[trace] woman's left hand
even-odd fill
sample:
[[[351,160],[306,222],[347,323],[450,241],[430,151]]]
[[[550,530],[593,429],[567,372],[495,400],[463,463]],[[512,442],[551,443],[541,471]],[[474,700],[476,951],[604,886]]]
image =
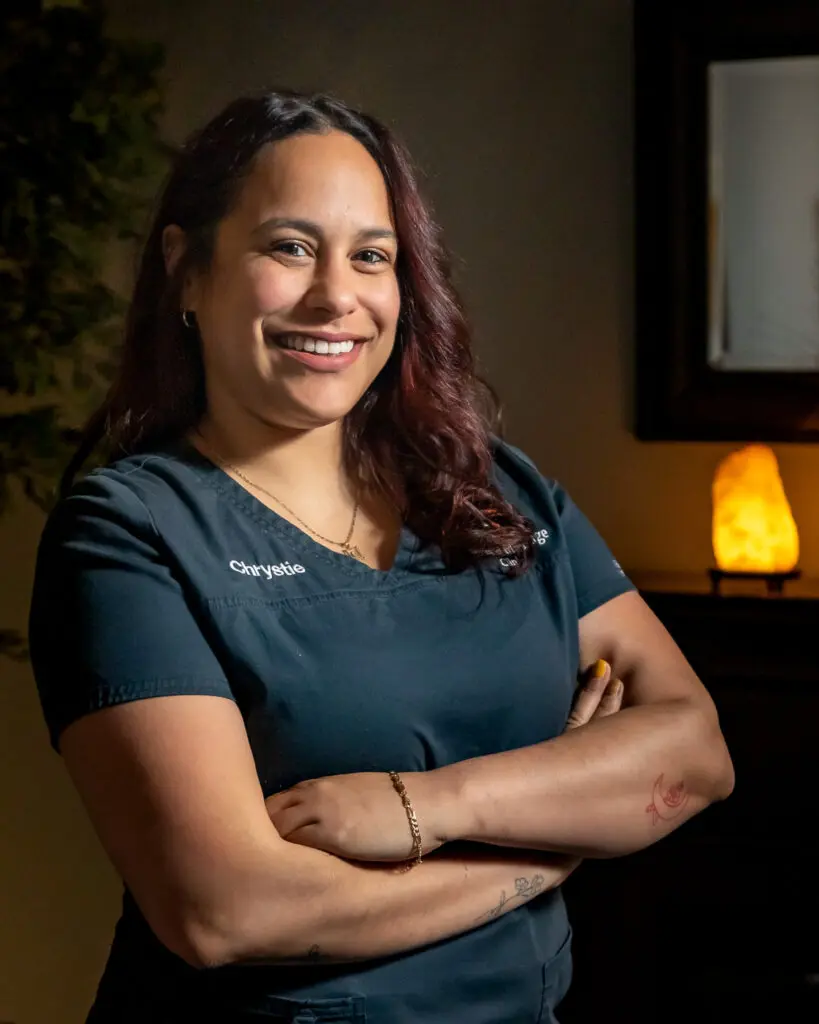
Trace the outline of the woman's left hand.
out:
[[[294,843],[319,849],[347,859],[367,861],[401,861],[411,858],[413,850],[412,836],[407,815],[402,801],[387,773],[366,772],[327,777],[306,781],[268,798],[266,804],[270,818],[282,838]],[[420,826],[424,854],[436,849],[445,841],[436,835],[435,825],[425,813],[432,805],[428,772],[400,773]]]
[[[350,860],[371,861],[402,861],[412,857],[412,836],[406,812],[388,774],[384,772],[367,772],[325,777],[300,783],[266,799],[268,815],[282,838],[294,843],[319,849]],[[466,810],[463,800],[443,788],[440,776],[434,770],[429,772],[406,772],[401,776],[419,823],[424,854],[436,849],[447,841],[447,833],[468,834],[468,828],[458,829]],[[623,685],[611,677],[611,667],[600,661],[587,672],[582,688],[578,691],[566,729],[570,730],[620,711],[623,699]]]

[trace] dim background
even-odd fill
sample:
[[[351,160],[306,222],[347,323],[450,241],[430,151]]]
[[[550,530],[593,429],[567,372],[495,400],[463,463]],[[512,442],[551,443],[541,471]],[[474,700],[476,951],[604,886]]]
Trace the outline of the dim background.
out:
[[[545,473],[561,479],[628,569],[700,572],[710,564],[710,483],[715,466],[730,445],[640,443],[632,437],[633,271],[631,4],[626,0],[422,0],[356,4],[316,0],[109,0],[110,26],[116,34],[156,39],[167,47],[165,136],[174,143],[243,91],[278,85],[329,90],[387,120],[406,141],[426,176],[426,188],[456,258],[457,276],[474,324],[479,357],[506,404],[506,435],[530,453]],[[47,740],[28,666],[1,663],[0,674],[0,1019],[22,1024],[80,1024],[93,995],[119,908],[120,887]],[[41,515],[21,505],[0,521],[0,623],[24,628]],[[819,531],[809,529],[819,514],[819,450],[804,445],[775,449],[802,538],[801,566],[808,576],[819,577]]]

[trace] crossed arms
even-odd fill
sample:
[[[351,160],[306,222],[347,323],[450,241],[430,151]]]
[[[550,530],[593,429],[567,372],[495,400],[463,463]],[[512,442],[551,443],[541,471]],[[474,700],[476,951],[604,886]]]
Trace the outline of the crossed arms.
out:
[[[672,640],[638,595],[629,592],[580,620],[581,669],[605,658],[623,684],[621,712],[600,715],[546,743],[404,777],[433,855],[409,873],[396,871],[393,861],[407,856],[408,834],[403,808],[388,783],[373,796],[372,779],[344,775],[264,801],[240,712],[230,701],[217,697],[162,697],[109,708],[80,719],[64,731],[60,750],[105,848],[161,942],[196,966],[327,957],[337,960],[371,958],[405,950],[466,931],[560,884],[583,856],[617,856],[647,846],[732,789],[733,771],[711,700]],[[365,841],[337,811],[360,807],[361,785],[370,787],[369,820],[395,849],[370,848],[372,859],[352,860],[351,844]],[[319,826],[296,823],[321,793],[329,811]]]

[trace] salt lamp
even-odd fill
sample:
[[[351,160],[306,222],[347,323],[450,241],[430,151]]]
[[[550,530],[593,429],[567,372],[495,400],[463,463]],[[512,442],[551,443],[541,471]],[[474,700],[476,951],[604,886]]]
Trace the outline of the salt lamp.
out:
[[[776,458],[772,450],[764,445],[752,444],[730,454],[718,465],[713,484],[713,512],[712,531],[713,547],[717,565],[722,572],[763,573],[788,573],[796,567],[799,555],[798,531],[785,493]]]

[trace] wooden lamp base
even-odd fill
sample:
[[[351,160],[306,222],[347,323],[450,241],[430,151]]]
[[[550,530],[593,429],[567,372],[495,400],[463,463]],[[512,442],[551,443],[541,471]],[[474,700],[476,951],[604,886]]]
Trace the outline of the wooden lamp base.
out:
[[[784,586],[787,581],[799,579],[802,574],[798,568],[787,572],[741,571],[733,571],[710,568],[709,573],[712,588],[711,593],[720,596],[722,580],[760,580],[765,582],[767,594],[771,596],[778,596],[784,593]]]

